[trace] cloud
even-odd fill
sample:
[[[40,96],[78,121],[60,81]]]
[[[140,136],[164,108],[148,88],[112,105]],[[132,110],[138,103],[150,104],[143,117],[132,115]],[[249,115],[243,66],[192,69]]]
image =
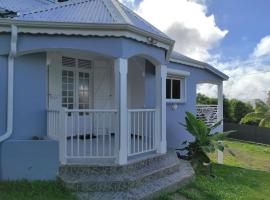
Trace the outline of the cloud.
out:
[[[270,90],[270,65],[263,60],[265,59],[257,59],[250,57],[247,61],[240,60],[236,60],[229,62],[224,62],[222,63],[217,60],[212,61],[212,65],[217,66],[225,73],[230,76],[229,81],[224,81],[224,93],[226,97],[230,99],[234,98],[239,99],[246,102],[251,101],[255,99],[259,99],[266,100],[268,91]],[[212,85],[205,84],[198,87],[197,91],[211,97],[217,97],[217,88]]]
[[[227,30],[222,30],[216,25],[214,15],[207,16],[207,8],[203,0],[142,0],[137,6],[135,11],[145,19],[165,33],[176,41],[175,50],[196,59],[202,60],[206,60],[210,57],[209,50],[210,50],[217,46],[219,42],[223,39],[228,32]],[[133,5],[133,9],[135,0],[120,0],[127,5]]]
[[[260,40],[260,41],[257,45],[257,46],[254,50],[253,54],[251,54],[255,57],[257,57],[270,56],[270,35],[269,35],[267,36],[266,36]]]
[[[206,0],[143,0],[138,4],[136,4],[135,0],[120,0],[124,3],[136,11],[140,15],[152,24],[164,32],[176,41],[175,50],[188,56],[196,59],[206,61],[225,73],[230,76],[230,80],[225,82],[224,83],[224,94],[229,98],[237,98],[245,101],[249,101],[258,98],[266,100],[267,90],[269,90],[270,80],[270,73],[265,74],[270,70],[270,40],[270,35],[263,38],[261,40],[254,49],[250,56],[247,60],[235,59],[233,61],[221,62],[222,55],[214,55],[209,52],[214,48],[216,48],[229,31],[227,30],[223,30],[217,26],[214,15],[207,15],[207,11]],[[215,86],[206,84],[198,87],[198,91],[212,97],[217,97],[217,87]]]
[[[119,1],[129,7],[129,8],[136,9],[135,0],[119,0]]]

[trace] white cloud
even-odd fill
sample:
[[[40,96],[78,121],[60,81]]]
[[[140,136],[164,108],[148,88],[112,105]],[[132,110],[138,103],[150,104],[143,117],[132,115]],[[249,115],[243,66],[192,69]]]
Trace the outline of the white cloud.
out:
[[[225,82],[224,83],[224,93],[229,98],[237,98],[245,101],[249,101],[258,98],[266,100],[267,90],[270,90],[270,73],[264,73],[270,69],[270,55],[270,35],[263,38],[258,44],[249,58],[245,61],[239,59],[229,62],[220,62],[222,55],[211,55],[209,51],[217,46],[221,40],[225,37],[228,32],[227,30],[223,30],[216,25],[215,19],[214,15],[207,16],[207,8],[205,0],[143,0],[139,5],[135,5],[133,0],[120,0],[135,10],[140,15],[155,26],[166,33],[176,41],[175,49],[181,53],[199,60],[206,60],[211,64],[230,76],[230,80]],[[212,85],[203,85],[197,90],[212,97],[217,97],[217,87]]]
[[[119,0],[120,2],[133,9],[135,9],[136,5],[135,7],[135,0]]]
[[[270,56],[270,35],[266,36],[263,38],[261,40],[257,45],[257,46],[254,51],[253,54],[254,57],[257,57]]]
[[[155,0],[143,0],[139,5],[136,12],[152,24],[158,28],[166,33],[176,41],[175,50],[196,59],[205,60],[210,58],[209,51],[216,46],[219,42],[228,32],[227,30],[222,30],[216,25],[214,15],[206,16],[207,8],[202,0]],[[133,4],[135,0],[123,0],[121,1],[127,4]]]
[[[217,61],[213,61],[213,65],[217,66],[225,73],[230,76],[229,81],[224,81],[224,93],[227,98],[234,98],[239,99],[245,101],[250,101],[255,99],[259,99],[266,100],[267,96],[267,93],[270,89],[269,84],[270,86],[270,67],[269,63],[265,63],[264,60],[256,59],[250,57],[247,61],[235,60],[231,62],[221,63]],[[197,88],[199,92],[211,97],[217,97],[217,89],[212,85],[203,85]]]

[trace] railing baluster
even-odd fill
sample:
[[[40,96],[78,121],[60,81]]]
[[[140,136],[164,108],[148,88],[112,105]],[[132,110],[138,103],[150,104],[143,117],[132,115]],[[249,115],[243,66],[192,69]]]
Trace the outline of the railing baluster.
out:
[[[86,114],[84,111],[82,117],[83,115],[83,138],[84,136],[83,141],[83,145],[84,143],[83,147],[84,151],[83,156],[86,157],[86,131],[87,133],[86,128],[86,119],[85,119],[87,115]]]
[[[98,112],[97,115],[97,121],[96,136],[97,141],[96,148],[96,155],[98,158],[99,154],[99,116],[100,116]]]
[[[111,140],[112,134],[112,130],[111,132],[112,128],[112,113],[108,113],[109,127],[108,126],[109,141],[109,149],[108,154],[109,156],[113,156],[112,145],[112,138]]]
[[[90,157],[94,156],[93,155],[93,125],[94,127],[93,123],[94,124],[93,120],[94,116],[93,117],[94,113],[90,112],[92,113],[89,113],[90,120],[89,118],[90,122]]]
[[[77,113],[76,117],[77,115],[77,127],[76,125],[77,133],[77,157],[80,157],[80,113]]]
[[[132,112],[133,120],[133,131],[132,129],[133,133],[132,131],[133,139],[133,155],[136,151],[136,142],[135,138],[136,128],[136,113],[134,112]]]
[[[73,143],[74,141],[73,135],[74,131],[74,123],[73,125],[74,122],[73,117],[74,119],[73,114],[74,113],[70,112],[71,114],[71,133],[69,133],[71,136],[71,156],[74,157]]]
[[[105,154],[105,113],[102,113],[102,119],[103,119],[102,123],[102,127],[103,141],[102,150],[103,150],[102,154],[104,158]]]
[[[141,112],[141,121],[142,125],[141,130],[142,131],[141,136],[142,134],[141,143],[142,145],[141,148],[142,153],[144,150],[143,146],[144,140],[144,119],[143,121],[144,117],[144,112]]]

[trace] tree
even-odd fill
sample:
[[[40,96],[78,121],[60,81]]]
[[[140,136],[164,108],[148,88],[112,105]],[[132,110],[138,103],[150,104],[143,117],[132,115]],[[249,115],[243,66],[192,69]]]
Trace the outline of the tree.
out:
[[[225,122],[233,122],[233,118],[231,104],[229,99],[225,98],[225,95],[223,98],[223,117]]]
[[[233,131],[225,132],[217,132],[213,134],[213,130],[221,124],[222,120],[218,122],[211,127],[208,127],[203,121],[196,119],[196,116],[189,112],[186,112],[186,116],[185,118],[186,124],[179,123],[186,128],[186,130],[194,136],[195,140],[191,142],[190,141],[186,141],[182,144],[186,147],[178,149],[177,153],[178,157],[182,159],[191,161],[194,167],[199,164],[202,165],[206,165],[211,166],[211,162],[210,158],[209,158],[208,154],[219,150],[223,152],[227,147],[222,141],[226,136]],[[230,150],[229,151],[233,156],[234,154]]]
[[[242,118],[240,123],[243,124],[248,124],[254,122],[259,122],[259,126],[262,127],[270,128],[270,105],[269,103],[265,103],[262,101],[257,99],[255,103],[255,112],[251,112],[247,114]]]
[[[197,94],[197,100],[196,98],[197,104],[206,105],[218,104],[216,103],[218,102],[216,98],[211,98],[207,96],[200,93]]]
[[[270,92],[269,90],[267,100],[267,104],[270,105]]]
[[[239,123],[241,120],[245,115],[254,111],[253,107],[248,103],[246,103],[236,99],[231,99],[233,100],[230,100],[231,111],[232,117],[232,122],[237,123]]]

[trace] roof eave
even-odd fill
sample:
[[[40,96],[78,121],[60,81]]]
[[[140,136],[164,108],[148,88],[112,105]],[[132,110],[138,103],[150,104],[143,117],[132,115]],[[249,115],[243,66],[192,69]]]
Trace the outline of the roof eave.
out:
[[[171,58],[170,61],[171,62],[177,63],[180,64],[187,65],[193,67],[204,69],[208,70],[216,75],[221,78],[222,78],[223,81],[225,81],[229,80],[229,76],[228,76],[214,67],[206,63],[201,62],[200,64],[196,63],[188,62],[183,60]]]
[[[111,30],[119,31],[117,30],[124,31],[129,31],[138,34],[147,38],[151,38],[168,46],[167,51],[171,54],[174,44],[174,40],[164,37],[155,34],[138,28],[132,25],[128,24],[106,24],[88,23],[58,22],[35,21],[25,21],[21,20],[5,19],[0,19],[0,26],[2,26],[2,28],[0,28],[0,32],[10,32],[10,25],[15,25],[22,28],[50,28],[61,29],[68,30],[66,29],[78,30],[78,32],[81,30],[92,30],[113,31]],[[5,24],[7,26],[4,28]]]

